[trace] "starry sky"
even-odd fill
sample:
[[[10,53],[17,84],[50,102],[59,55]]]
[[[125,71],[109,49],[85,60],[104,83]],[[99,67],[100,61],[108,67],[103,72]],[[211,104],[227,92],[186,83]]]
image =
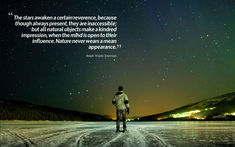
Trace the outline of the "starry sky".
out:
[[[1,81],[0,98],[15,99],[30,102],[36,104],[45,105],[67,109],[100,114],[115,115],[115,109],[112,105],[111,101],[118,86],[122,85],[129,98],[130,106],[130,116],[140,116],[154,114],[166,111],[191,103],[208,98],[235,91],[235,0],[229,0],[137,0],[133,1],[119,0],[77,0],[72,1],[52,0],[35,2],[27,0],[17,1],[9,0],[1,3],[1,20],[0,53],[0,75]],[[23,29],[15,28],[12,16],[8,16],[8,12],[21,15],[114,15],[118,17],[118,41],[123,47],[114,51],[89,51],[86,45],[72,44],[31,44],[30,40],[23,39],[19,36]],[[86,58],[85,54],[117,54],[118,58]]]

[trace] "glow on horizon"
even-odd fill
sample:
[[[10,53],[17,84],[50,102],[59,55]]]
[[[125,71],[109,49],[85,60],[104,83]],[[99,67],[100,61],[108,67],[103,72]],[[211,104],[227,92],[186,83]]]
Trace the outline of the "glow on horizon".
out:
[[[189,117],[193,114],[201,112],[200,110],[194,110],[192,111],[180,113],[174,114],[169,115],[172,116],[174,118],[180,118],[185,117]]]

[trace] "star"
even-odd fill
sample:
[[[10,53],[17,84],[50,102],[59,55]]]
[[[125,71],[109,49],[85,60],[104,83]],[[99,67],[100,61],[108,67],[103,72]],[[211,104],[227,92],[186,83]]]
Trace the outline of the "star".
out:
[[[168,61],[168,58],[163,58],[164,61]]]

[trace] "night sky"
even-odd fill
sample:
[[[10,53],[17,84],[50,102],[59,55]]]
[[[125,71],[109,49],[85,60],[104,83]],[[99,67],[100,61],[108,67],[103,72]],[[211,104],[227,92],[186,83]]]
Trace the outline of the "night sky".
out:
[[[1,5],[0,66],[1,89],[0,98],[15,99],[37,104],[87,112],[102,114],[115,115],[115,109],[111,102],[118,86],[122,85],[129,98],[130,106],[130,116],[138,116],[154,114],[166,111],[191,103],[208,98],[235,91],[235,0],[178,0],[174,1],[162,0],[138,0],[134,1],[122,0],[96,0],[52,1],[10,1],[3,1]],[[123,47],[115,51],[88,51],[87,45],[71,44],[31,44],[30,40],[20,38],[21,29],[14,27],[13,17],[7,15],[10,10],[13,14],[24,15],[113,15],[118,16],[118,41]],[[85,54],[117,54],[118,58],[86,58]]]

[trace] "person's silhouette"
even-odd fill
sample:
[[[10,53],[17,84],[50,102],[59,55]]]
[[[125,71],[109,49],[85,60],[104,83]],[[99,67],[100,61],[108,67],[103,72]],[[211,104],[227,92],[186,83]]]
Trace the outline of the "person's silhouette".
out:
[[[123,92],[123,87],[121,86],[118,87],[118,91],[114,96],[114,97],[112,101],[113,105],[117,106],[116,107],[116,113],[117,117],[116,124],[116,132],[120,132],[120,120],[122,114],[123,126],[123,132],[127,131],[126,130],[126,113],[130,114],[129,113],[129,104],[127,95]]]

